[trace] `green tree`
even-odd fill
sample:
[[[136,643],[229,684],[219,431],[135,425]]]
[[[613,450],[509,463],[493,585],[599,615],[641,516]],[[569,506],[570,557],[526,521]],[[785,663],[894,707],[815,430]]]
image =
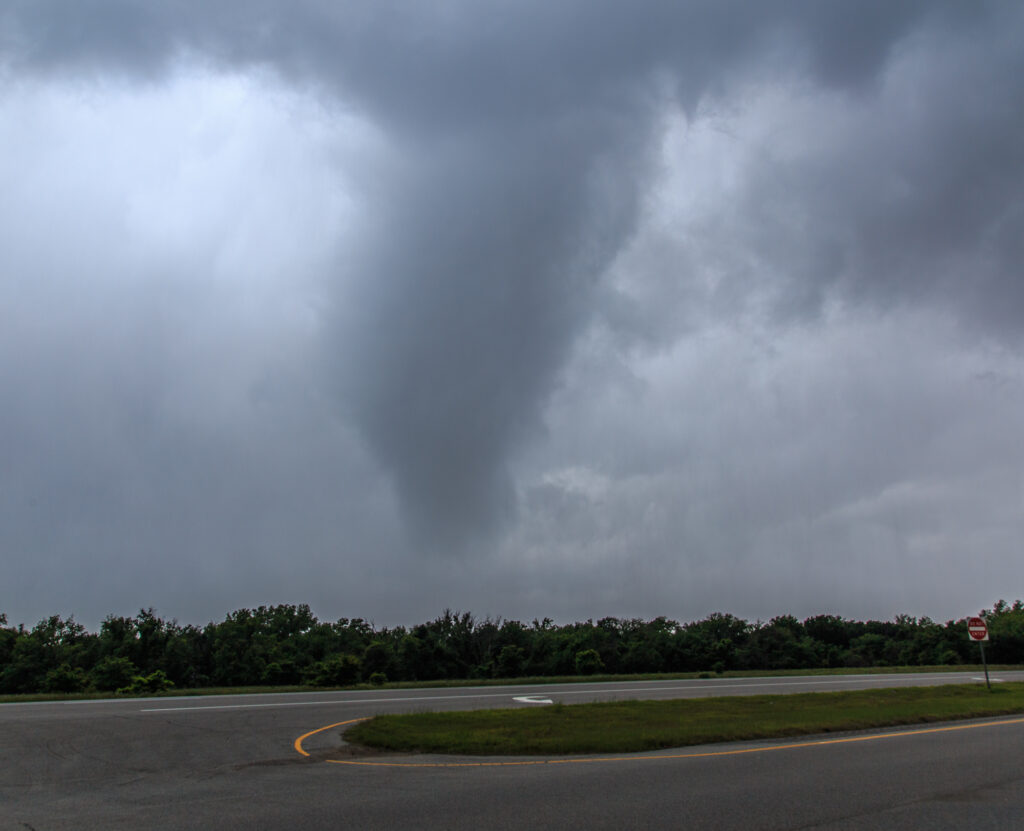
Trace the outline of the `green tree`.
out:
[[[986,644],[986,651],[994,663],[1020,664],[1024,662],[1024,603],[1017,599],[1011,606],[1004,600],[999,600],[987,618],[990,636],[990,643]]]
[[[603,662],[597,650],[593,649],[586,649],[577,653],[575,657],[575,665],[576,673],[580,675],[591,675],[600,672],[604,666]]]
[[[103,691],[113,691],[129,685],[134,677],[139,674],[139,670],[134,663],[127,658],[112,655],[108,655],[95,664],[89,674],[91,684],[97,689]]]
[[[338,654],[315,664],[306,672],[305,681],[315,686],[328,687],[348,686],[356,682],[360,675],[361,666],[359,660],[356,656],[348,654]]]
[[[0,676],[0,689],[6,692],[32,692],[47,689],[47,677],[51,670],[56,670],[66,663],[72,668],[80,668],[86,661],[90,644],[94,637],[86,633],[83,626],[70,617],[66,621],[55,614],[40,622],[29,632],[19,629],[10,652],[9,659]]]
[[[522,676],[526,665],[526,655],[523,648],[508,643],[500,650],[494,665],[495,677],[508,679]]]
[[[395,655],[391,643],[378,639],[368,644],[363,652],[361,662],[363,674],[367,677],[375,673],[381,673],[387,676],[394,672]]]
[[[43,685],[43,690],[49,692],[62,692],[67,693],[83,691],[88,683],[85,672],[80,667],[73,667],[65,661],[59,667],[49,670],[46,674]]]

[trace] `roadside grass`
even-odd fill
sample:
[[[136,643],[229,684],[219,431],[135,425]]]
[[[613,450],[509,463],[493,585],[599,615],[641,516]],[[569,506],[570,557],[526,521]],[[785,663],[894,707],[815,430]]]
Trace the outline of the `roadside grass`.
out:
[[[21,703],[102,700],[125,698],[160,698],[186,696],[231,695],[266,693],[316,692],[318,688],[299,685],[284,686],[220,687],[198,688],[172,688],[162,692],[146,693],[121,694],[111,691],[89,691],[69,693],[47,692],[0,695],[0,703]]]
[[[1002,715],[1024,712],[1024,682],[995,684],[990,692],[982,685],[952,685],[839,692],[647,701],[625,701],[515,709],[417,713],[408,715],[381,715],[353,726],[344,734],[347,742],[385,750],[468,755],[554,755],[637,752],[711,743],[785,737]]]
[[[845,675],[966,672],[982,672],[982,665],[967,665],[856,667],[772,670],[752,670],[713,672],[572,675],[568,676],[530,676],[510,678],[464,679],[452,679],[421,681],[387,682],[381,685],[358,684],[341,687],[318,687],[303,685],[175,688],[159,693],[119,696],[112,692],[91,691],[72,693],[46,693],[0,694],[0,703],[17,703],[51,701],[97,700],[121,697],[166,697],[319,692],[331,690],[359,690],[521,686],[559,685],[581,683],[600,683],[762,677]],[[1023,670],[1024,665],[988,665],[989,672]]]

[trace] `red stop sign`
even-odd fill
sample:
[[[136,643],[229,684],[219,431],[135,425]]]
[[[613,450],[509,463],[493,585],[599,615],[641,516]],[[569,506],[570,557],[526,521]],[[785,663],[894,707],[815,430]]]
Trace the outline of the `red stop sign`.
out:
[[[972,617],[968,619],[968,629],[969,637],[974,641],[988,641],[988,634],[987,625],[983,619],[979,617]]]

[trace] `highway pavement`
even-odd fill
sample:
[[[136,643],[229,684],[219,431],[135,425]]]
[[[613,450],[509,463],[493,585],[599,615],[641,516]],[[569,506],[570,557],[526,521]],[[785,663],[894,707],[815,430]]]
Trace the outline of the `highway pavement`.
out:
[[[543,705],[534,701],[578,701],[777,693],[949,683],[978,683],[976,673],[787,677],[313,693],[12,704],[0,705],[0,829],[229,829],[653,829],[657,828],[728,829],[1016,828],[1024,821],[1024,716],[781,741],[739,743],[618,756],[516,759],[355,753],[343,743],[339,723],[384,712]],[[1004,680],[1024,680],[1024,672],[993,673]]]

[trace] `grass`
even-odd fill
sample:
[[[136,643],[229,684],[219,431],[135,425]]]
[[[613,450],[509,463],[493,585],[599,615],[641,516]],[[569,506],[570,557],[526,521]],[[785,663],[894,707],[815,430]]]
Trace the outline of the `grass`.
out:
[[[622,675],[605,674],[584,676],[533,676],[504,679],[449,679],[429,681],[388,682],[382,685],[357,684],[346,687],[325,688],[302,685],[186,688],[173,688],[162,693],[150,694],[157,697],[262,694],[324,691],[330,689],[410,689],[487,686],[572,684],[577,683],[680,680],[747,677],[806,676],[960,672],[982,672],[980,665],[901,666],[874,667],[728,671],[718,674],[707,672],[626,674]],[[0,703],[12,703],[109,699],[117,697],[113,692],[90,691],[74,693],[37,693],[0,695]],[[1024,669],[1022,665],[989,665],[990,672]],[[141,694],[133,697],[149,697]]]
[[[982,685],[954,685],[861,691],[649,701],[626,701],[518,709],[382,715],[358,724],[345,733],[346,741],[386,750],[477,755],[551,755],[634,752],[709,743],[785,737],[980,717],[1024,712],[1024,682],[997,684],[989,691]]]
[[[300,685],[284,686],[219,687],[199,688],[173,688],[159,693],[141,693],[129,695],[119,695],[112,691],[90,691],[70,693],[47,692],[0,695],[0,703],[24,703],[54,701],[72,701],[103,700],[119,698],[136,698],[190,696],[231,695],[266,693],[310,692],[319,689]]]

